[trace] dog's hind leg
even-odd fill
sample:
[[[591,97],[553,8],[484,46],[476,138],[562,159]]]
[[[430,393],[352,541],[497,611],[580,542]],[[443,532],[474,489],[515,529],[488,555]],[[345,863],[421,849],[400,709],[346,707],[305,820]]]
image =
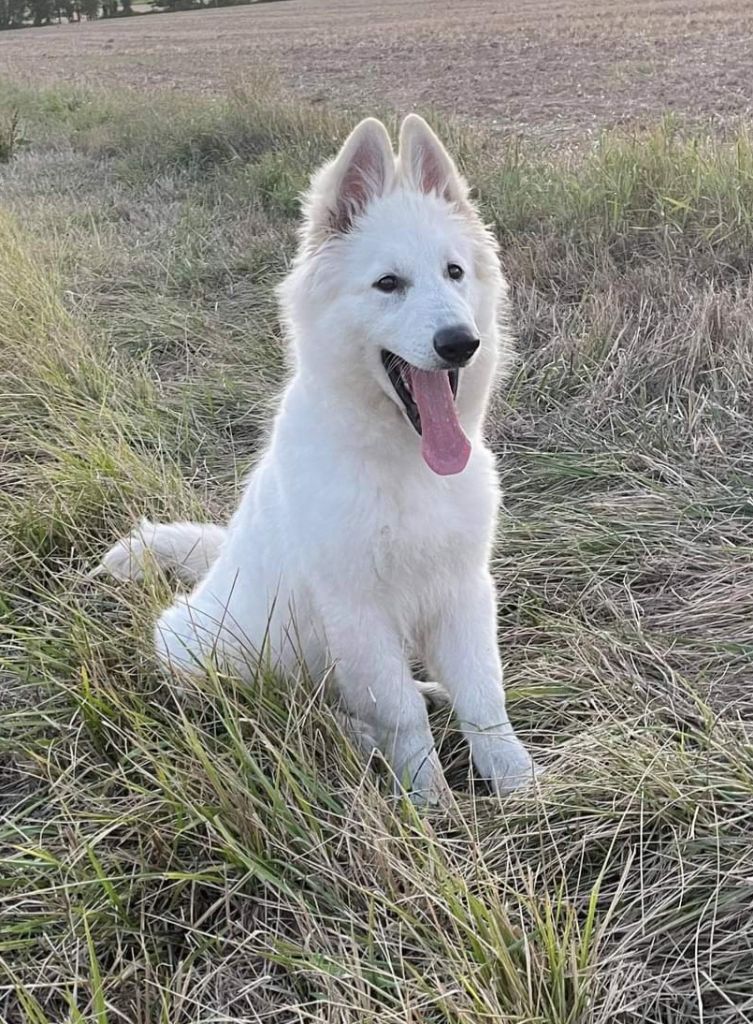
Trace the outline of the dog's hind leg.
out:
[[[244,677],[250,677],[258,663],[260,652],[254,645],[254,638],[236,621],[230,601],[223,603],[205,594],[193,594],[179,597],[160,616],[155,626],[154,637],[156,653],[165,666],[179,674],[200,675],[211,664]]]

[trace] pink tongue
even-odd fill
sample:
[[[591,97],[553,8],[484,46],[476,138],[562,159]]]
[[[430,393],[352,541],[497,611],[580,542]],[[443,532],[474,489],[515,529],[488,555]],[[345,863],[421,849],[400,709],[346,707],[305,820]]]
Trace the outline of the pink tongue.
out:
[[[459,473],[465,468],[471,453],[471,446],[458,420],[447,371],[425,371],[411,367],[410,371],[413,396],[420,414],[422,433],[422,456],[429,467],[438,475],[451,475]]]

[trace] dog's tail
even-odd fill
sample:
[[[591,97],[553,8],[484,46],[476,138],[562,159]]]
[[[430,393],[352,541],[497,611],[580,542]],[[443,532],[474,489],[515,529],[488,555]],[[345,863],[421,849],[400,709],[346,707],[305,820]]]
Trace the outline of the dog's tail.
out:
[[[114,545],[106,554],[93,574],[108,573],[118,579],[143,580],[146,565],[151,563],[173,571],[186,583],[195,583],[201,579],[218,556],[226,535],[225,529],[216,525],[187,522],[176,522],[168,524],[156,524],[143,518],[129,535]]]

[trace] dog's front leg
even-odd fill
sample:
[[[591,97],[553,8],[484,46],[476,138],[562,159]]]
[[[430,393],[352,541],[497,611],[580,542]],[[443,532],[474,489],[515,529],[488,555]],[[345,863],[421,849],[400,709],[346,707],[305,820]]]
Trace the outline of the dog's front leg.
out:
[[[416,686],[398,634],[377,608],[351,605],[346,607],[328,602],[323,615],[328,645],[334,668],[335,681],[346,706],[351,733],[367,753],[376,745],[388,759],[394,771],[398,786],[404,787],[416,803],[449,803],[450,791],[443,774],[432,735],[425,703]]]
[[[459,589],[438,616],[427,638],[426,662],[436,678],[449,694],[456,714],[470,746],[475,767],[481,776],[492,784],[498,793],[508,792],[531,781],[534,770],[532,759],[515,734],[506,711],[502,669],[497,643],[496,608],[493,583],[488,573],[480,572],[475,577],[464,580]]]

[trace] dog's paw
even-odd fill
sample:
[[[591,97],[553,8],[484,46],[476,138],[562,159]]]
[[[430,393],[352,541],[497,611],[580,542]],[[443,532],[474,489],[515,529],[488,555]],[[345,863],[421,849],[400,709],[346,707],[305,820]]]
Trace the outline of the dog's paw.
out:
[[[496,795],[501,796],[505,796],[515,792],[529,788],[533,788],[539,776],[535,766],[530,772],[523,774],[505,776],[504,778],[491,780],[492,787]]]
[[[537,784],[545,773],[545,768],[535,763],[529,757],[529,765],[519,767],[513,771],[506,771],[502,774],[485,780],[490,784],[496,795],[503,796],[525,788],[535,788]]]
[[[539,769],[524,746],[511,731],[504,735],[485,735],[483,743],[475,742],[473,750],[475,767],[482,779],[490,785],[497,795],[504,795],[533,784],[539,773]]]
[[[435,809],[446,811],[450,810],[455,803],[452,791],[442,775],[442,779],[426,788],[419,789],[414,786],[407,794],[413,805],[418,808]]]
[[[452,791],[446,779],[436,750],[432,750],[428,755],[424,755],[417,769],[407,771],[395,776],[396,792],[406,794],[416,807],[433,807],[448,810],[454,803]]]

